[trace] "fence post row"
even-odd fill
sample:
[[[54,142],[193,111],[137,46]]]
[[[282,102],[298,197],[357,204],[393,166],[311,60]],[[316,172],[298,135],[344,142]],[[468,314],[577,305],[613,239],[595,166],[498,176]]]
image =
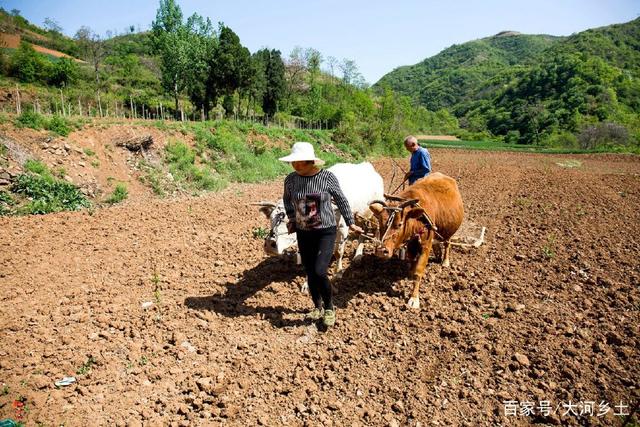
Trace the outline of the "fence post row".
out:
[[[114,101],[112,110],[108,102],[104,111],[100,95],[97,93],[95,106],[90,100],[84,106],[81,97],[77,97],[77,111],[74,111],[71,99],[65,102],[63,90],[59,88],[60,92],[59,102],[54,99],[50,101],[46,111],[47,115],[59,114],[66,117],[74,115],[92,117],[109,117],[138,119],[137,105],[130,94],[129,101],[129,113],[127,114],[124,103],[119,106],[118,101]],[[245,118],[234,112],[233,121],[239,121],[263,124],[270,127],[292,127],[297,129],[320,130],[327,130],[332,129],[329,124],[329,120],[306,120],[302,118],[293,117],[291,121],[286,121],[278,117],[268,120],[264,117],[258,116],[252,110]],[[159,103],[152,107],[144,103],[140,106],[142,120],[173,120],[174,115],[167,116],[163,103]],[[195,108],[189,112],[180,105],[179,120],[183,121],[198,121],[205,122],[206,112],[202,106],[199,110]],[[15,110],[18,115],[23,113],[22,102],[22,97],[19,86],[16,84]],[[37,96],[31,105],[31,110],[39,114],[45,114]],[[6,112],[5,105],[1,111]]]

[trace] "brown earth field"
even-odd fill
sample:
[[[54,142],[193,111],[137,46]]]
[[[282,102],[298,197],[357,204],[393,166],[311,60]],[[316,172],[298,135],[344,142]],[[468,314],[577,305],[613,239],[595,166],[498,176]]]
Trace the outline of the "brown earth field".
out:
[[[3,45],[3,47],[8,48],[17,49],[19,46],[22,38],[19,34],[14,34],[0,33],[0,41]],[[56,57],[64,57],[68,58],[73,59],[77,62],[85,63],[84,61],[74,58],[69,55],[56,50],[50,49],[39,45],[31,44],[34,50],[41,53],[46,55],[50,55]],[[47,38],[35,33],[28,31],[31,35],[35,35],[36,37],[45,40]]]
[[[349,264],[343,278],[335,281],[338,323],[326,332],[302,318],[311,305],[309,296],[299,292],[303,270],[290,259],[266,257],[253,231],[268,224],[250,202],[279,198],[283,182],[232,186],[218,193],[169,199],[134,198],[111,208],[28,217],[0,217],[0,418],[20,419],[27,425],[61,425],[70,426],[211,425],[484,426],[545,424],[558,425],[621,425],[639,400],[640,372],[640,162],[638,157],[618,155],[544,155],[433,149],[434,168],[457,179],[464,199],[467,220],[487,227],[486,243],[476,250],[452,249],[451,269],[431,262],[421,290],[421,310],[406,308],[409,295],[408,266],[397,258],[385,262],[374,257],[370,245],[360,265]],[[393,172],[391,160],[373,162],[388,184]],[[57,388],[53,384],[67,375],[78,379],[74,384]],[[582,162],[570,169],[558,164],[574,158]],[[353,254],[354,244],[348,245],[347,258]]]

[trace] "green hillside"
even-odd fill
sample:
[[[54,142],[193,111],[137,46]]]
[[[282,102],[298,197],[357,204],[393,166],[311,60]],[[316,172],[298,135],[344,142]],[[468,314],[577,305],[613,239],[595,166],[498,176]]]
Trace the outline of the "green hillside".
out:
[[[492,37],[450,47],[439,54],[413,66],[400,68],[385,76],[374,87],[379,90],[387,86],[429,109],[447,108],[457,117],[461,126],[472,134],[503,138],[508,142],[564,146],[570,148],[619,147],[639,144],[640,137],[640,18],[630,22],[589,30],[564,38],[548,36],[530,36],[511,33],[502,33]]]
[[[512,32],[504,32],[495,36],[469,42],[459,45],[454,45],[416,65],[401,67],[386,75],[373,88],[389,87],[394,91],[408,96],[431,110],[438,110],[442,108],[451,108],[480,96],[486,96],[487,85],[494,77],[504,81],[506,75],[511,75],[516,66],[531,64],[531,60],[562,38],[543,35],[525,35]]]

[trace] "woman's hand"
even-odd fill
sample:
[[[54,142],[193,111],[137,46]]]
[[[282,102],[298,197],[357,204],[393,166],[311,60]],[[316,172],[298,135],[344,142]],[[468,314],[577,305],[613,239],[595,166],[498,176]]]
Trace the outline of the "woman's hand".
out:
[[[295,222],[292,221],[287,223],[287,229],[289,234],[296,232],[296,226]]]
[[[355,224],[353,224],[349,226],[349,230],[354,232],[360,234],[364,233],[364,230],[362,228]]]

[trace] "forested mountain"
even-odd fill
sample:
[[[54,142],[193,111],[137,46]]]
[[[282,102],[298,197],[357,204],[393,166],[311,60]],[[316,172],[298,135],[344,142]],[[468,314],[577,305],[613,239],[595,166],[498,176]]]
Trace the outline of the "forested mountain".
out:
[[[630,22],[589,30],[564,38],[548,36],[530,36],[515,34],[510,32],[448,48],[437,55],[413,66],[402,67],[383,77],[374,87],[379,90],[388,87],[411,98],[430,109],[445,107],[457,116],[462,127],[472,132],[502,137],[511,142],[542,144],[579,145],[584,148],[605,145],[638,144],[640,137],[640,18]]]
[[[450,108],[476,98],[479,94],[483,95],[487,87],[486,84],[499,75],[498,81],[509,77],[518,66],[530,64],[533,59],[561,38],[544,35],[525,35],[509,31],[505,31],[494,36],[449,47],[438,54],[412,66],[401,67],[384,76],[373,88],[380,88],[387,86],[398,93],[409,96],[432,111],[442,108]]]

